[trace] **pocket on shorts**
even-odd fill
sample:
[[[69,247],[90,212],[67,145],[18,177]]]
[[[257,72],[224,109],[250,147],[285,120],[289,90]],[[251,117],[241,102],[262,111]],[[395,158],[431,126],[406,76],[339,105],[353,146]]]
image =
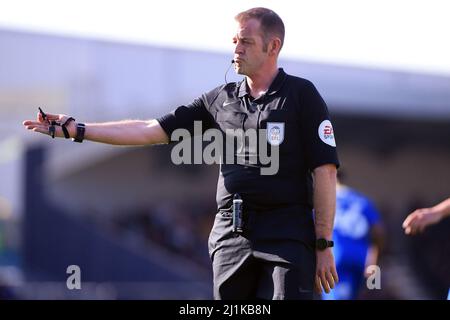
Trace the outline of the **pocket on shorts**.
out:
[[[208,240],[208,244],[209,254],[211,258],[215,249],[216,249],[218,244],[222,241],[229,238],[233,235],[232,232],[232,214],[228,212],[220,212],[216,214],[214,222]]]

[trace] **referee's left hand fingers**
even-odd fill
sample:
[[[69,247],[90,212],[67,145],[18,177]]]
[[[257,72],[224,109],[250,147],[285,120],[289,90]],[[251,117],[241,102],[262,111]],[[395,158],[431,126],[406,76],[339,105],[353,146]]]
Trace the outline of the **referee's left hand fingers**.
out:
[[[321,272],[320,273],[320,281],[325,292],[328,293],[331,291],[330,286],[328,282],[326,274],[328,272],[323,271]]]
[[[321,285],[319,276],[316,273],[315,280],[315,290],[317,294],[322,294],[322,287]]]
[[[333,267],[331,269],[331,273],[333,277],[335,283],[338,283],[339,281],[339,276],[337,272],[336,266],[334,264]]]
[[[331,270],[329,272],[328,270],[325,274],[326,279],[330,289],[333,289],[335,287],[335,283]]]

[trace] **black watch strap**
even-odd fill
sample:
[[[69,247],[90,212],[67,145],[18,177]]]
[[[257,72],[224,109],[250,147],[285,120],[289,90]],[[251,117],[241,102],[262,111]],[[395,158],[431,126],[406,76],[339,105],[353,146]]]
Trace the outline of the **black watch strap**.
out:
[[[81,143],[84,139],[85,131],[85,124],[83,123],[77,123],[76,130],[76,137],[72,140],[75,142]]]
[[[328,240],[323,238],[320,238],[316,240],[316,249],[321,251],[334,246],[334,242],[332,240]]]

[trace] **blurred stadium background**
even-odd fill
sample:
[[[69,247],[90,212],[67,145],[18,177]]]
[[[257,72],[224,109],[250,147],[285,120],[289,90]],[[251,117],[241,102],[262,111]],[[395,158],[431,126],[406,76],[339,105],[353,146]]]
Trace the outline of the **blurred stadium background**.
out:
[[[170,160],[170,147],[114,147],[87,142],[80,145],[28,132],[22,127],[21,121],[35,117],[38,106],[51,113],[67,113],[84,122],[117,120],[127,118],[154,118],[222,83],[232,55],[231,36],[234,30],[220,24],[222,15],[210,5],[193,3],[185,10],[186,20],[176,20],[169,8],[180,4],[169,0],[159,12],[167,21],[158,29],[149,28],[148,33],[166,34],[165,42],[173,34],[186,41],[173,44],[146,38],[138,33],[121,35],[117,38],[95,31],[103,30],[109,5],[99,0],[83,25],[84,16],[75,17],[85,29],[78,32],[25,22],[45,11],[52,12],[63,26],[68,11],[53,10],[52,1],[26,6],[25,1],[17,1],[22,8],[11,9],[1,1],[0,25],[0,298],[35,299],[210,299],[212,295],[210,262],[207,252],[207,239],[215,212],[215,191],[218,167],[202,165],[176,166]],[[235,13],[256,5],[264,5],[277,11],[285,21],[287,29],[286,55],[282,52],[280,64],[287,72],[313,80],[327,102],[334,121],[339,153],[349,184],[373,199],[387,227],[386,249],[381,259],[382,289],[361,292],[363,299],[444,299],[450,284],[450,221],[432,227],[419,237],[411,238],[404,236],[401,224],[406,215],[417,207],[430,206],[450,196],[450,69],[437,56],[450,56],[445,37],[450,27],[438,18],[443,10],[441,1],[401,2],[393,8],[387,1],[377,4],[378,21],[380,33],[362,35],[366,29],[360,4],[345,0],[335,15],[348,14],[341,19],[354,30],[359,29],[360,33],[343,35],[328,46],[322,36],[334,28],[333,21],[324,19],[311,26],[307,40],[313,38],[327,51],[352,52],[346,45],[365,46],[376,35],[381,45],[365,48],[375,57],[372,62],[341,55],[320,58],[321,51],[303,57],[300,51],[314,45],[305,41],[288,12],[298,12],[301,17],[322,13],[330,18],[327,6],[310,8],[306,3],[272,5],[266,1],[243,1],[225,10],[224,17],[232,22]],[[218,18],[218,28],[227,34],[225,40],[229,50],[220,47],[200,29],[190,35],[189,22],[203,17],[208,24]],[[80,265],[83,290],[67,290],[68,265]],[[375,58],[398,54],[412,40],[427,51],[402,51],[400,59],[378,64]],[[416,23],[430,27],[427,33],[410,35],[408,31]],[[116,22],[120,27],[132,20],[136,9],[122,14],[127,18]],[[395,45],[381,42],[390,32],[397,38]],[[89,9],[83,1],[72,5],[80,11]],[[21,21],[11,22],[12,12],[22,13]],[[201,39],[202,45],[188,43],[188,37]],[[322,24],[325,33],[313,33]],[[239,79],[230,71],[228,81]],[[139,28],[146,29],[145,18]]]

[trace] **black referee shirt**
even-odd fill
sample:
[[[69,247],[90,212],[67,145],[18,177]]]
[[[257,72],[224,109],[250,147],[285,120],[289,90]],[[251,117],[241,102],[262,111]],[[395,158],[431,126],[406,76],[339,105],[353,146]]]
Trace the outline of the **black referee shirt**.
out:
[[[279,147],[279,171],[273,175],[261,175],[261,163],[229,164],[221,163],[216,199],[219,211],[227,210],[231,207],[233,194],[239,193],[244,201],[244,209],[256,211],[274,210],[300,206],[312,209],[312,170],[321,165],[332,164],[339,166],[335,145],[333,130],[326,105],[313,84],[308,80],[286,74],[281,68],[267,92],[257,99],[252,99],[245,79],[238,83],[229,83],[216,88],[196,99],[190,105],[178,107],[173,111],[157,120],[170,138],[174,129],[183,128],[194,134],[194,121],[202,121],[203,132],[214,127],[225,133],[225,129],[268,129],[267,140],[273,137],[282,141]],[[256,154],[256,150],[246,145],[246,157]],[[275,135],[271,136],[270,130],[276,130]]]

